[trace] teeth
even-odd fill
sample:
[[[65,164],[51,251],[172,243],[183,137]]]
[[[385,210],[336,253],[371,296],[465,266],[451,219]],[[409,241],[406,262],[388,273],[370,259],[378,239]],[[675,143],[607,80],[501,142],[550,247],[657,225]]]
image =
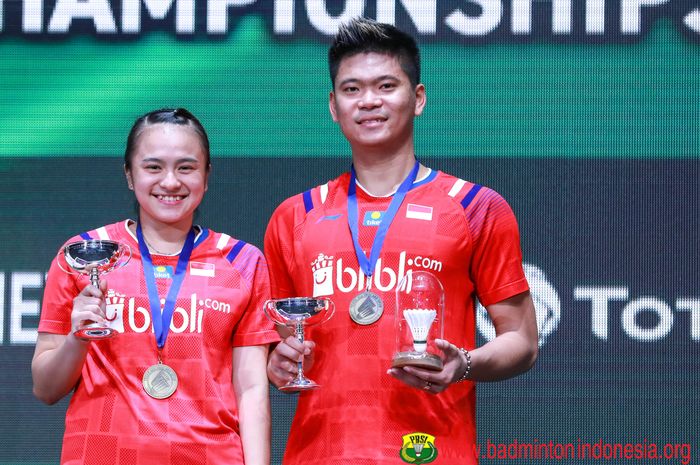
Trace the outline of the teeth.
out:
[[[185,197],[183,196],[166,196],[160,195],[156,197],[160,200],[161,200],[169,202],[173,202],[181,200]]]

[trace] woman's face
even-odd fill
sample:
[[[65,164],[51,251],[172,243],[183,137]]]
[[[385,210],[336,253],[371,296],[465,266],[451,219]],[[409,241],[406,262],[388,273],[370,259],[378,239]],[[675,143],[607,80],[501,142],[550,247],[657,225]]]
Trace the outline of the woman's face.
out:
[[[159,226],[165,225],[187,227],[192,224],[194,212],[201,202],[207,189],[208,171],[205,152],[197,132],[188,126],[164,123],[147,126],[137,138],[131,159],[131,168],[125,168],[130,189],[134,191],[140,207],[140,221],[145,224]]]

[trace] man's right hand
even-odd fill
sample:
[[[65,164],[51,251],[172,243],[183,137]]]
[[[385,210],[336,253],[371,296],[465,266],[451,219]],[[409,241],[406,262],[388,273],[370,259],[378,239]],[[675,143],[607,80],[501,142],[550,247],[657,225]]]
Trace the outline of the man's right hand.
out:
[[[267,373],[269,380],[278,388],[286,384],[297,376],[298,370],[298,362],[303,359],[304,370],[310,369],[313,363],[315,344],[313,341],[305,341],[302,343],[293,335],[289,335],[285,337],[281,334],[284,338],[271,352],[268,358]]]

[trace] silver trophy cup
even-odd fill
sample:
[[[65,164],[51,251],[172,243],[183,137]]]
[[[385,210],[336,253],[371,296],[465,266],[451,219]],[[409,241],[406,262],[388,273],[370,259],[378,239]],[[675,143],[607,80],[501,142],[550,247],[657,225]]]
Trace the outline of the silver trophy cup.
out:
[[[71,243],[65,246],[59,253],[57,263],[62,270],[69,274],[79,274],[89,276],[92,285],[99,288],[99,276],[126,265],[131,257],[131,250],[128,245],[109,240],[91,239]],[[83,340],[97,340],[111,337],[117,333],[114,329],[92,321],[86,320],[80,328],[75,332],[75,336]],[[66,268],[62,263],[61,256],[65,261]]]
[[[334,312],[334,303],[328,298],[321,298],[296,297],[292,298],[268,300],[263,307],[267,317],[276,324],[287,326],[294,330],[296,338],[303,343],[305,326],[309,326],[322,323],[330,319]],[[296,378],[278,389],[285,391],[304,391],[320,387],[317,383],[305,377],[303,371],[303,360],[298,362],[298,370]]]

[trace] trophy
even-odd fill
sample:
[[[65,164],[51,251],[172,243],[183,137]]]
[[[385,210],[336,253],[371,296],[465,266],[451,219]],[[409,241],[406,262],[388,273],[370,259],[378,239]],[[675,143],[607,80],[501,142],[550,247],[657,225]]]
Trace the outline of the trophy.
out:
[[[77,274],[88,275],[93,286],[99,287],[99,275],[108,273],[127,264],[131,257],[131,250],[128,245],[109,240],[91,239],[71,243],[65,246],[58,254],[57,261],[59,268],[69,274]],[[75,336],[83,340],[97,340],[111,337],[117,332],[112,328],[86,319],[80,328],[75,332]],[[62,255],[67,265],[66,269],[61,263]]]
[[[395,317],[396,349],[392,362],[392,367],[400,368],[408,365],[436,371],[442,370],[443,365],[441,351],[435,344],[434,340],[443,336],[444,290],[439,280],[431,273],[424,271],[414,271],[406,274],[396,288],[396,313]]]
[[[328,298],[293,297],[292,298],[268,300],[264,305],[264,310],[267,317],[275,323],[292,328],[297,339],[304,343],[304,327],[322,323],[330,319],[334,312],[334,303]],[[320,387],[317,383],[305,377],[303,371],[303,358],[298,363],[298,372],[296,378],[278,389],[285,391],[304,391]]]

